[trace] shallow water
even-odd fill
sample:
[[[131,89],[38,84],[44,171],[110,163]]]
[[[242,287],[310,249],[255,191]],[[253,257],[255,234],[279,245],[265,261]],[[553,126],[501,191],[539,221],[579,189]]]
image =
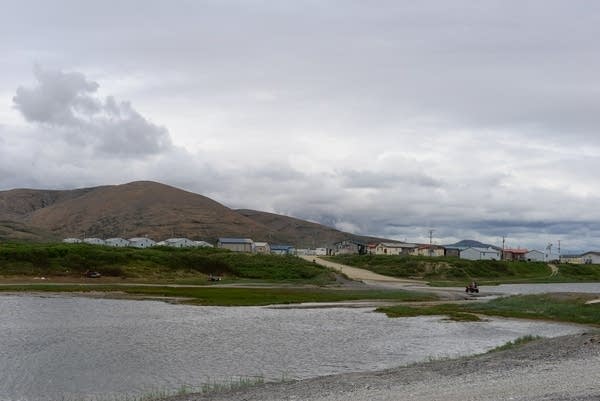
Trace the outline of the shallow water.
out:
[[[587,293],[600,294],[600,283],[551,283],[549,284],[503,284],[495,286],[481,286],[480,289],[483,292],[495,292],[514,295],[519,294],[534,294],[558,292],[583,293]]]
[[[271,309],[256,307],[203,307],[172,305],[160,302],[95,299],[62,297],[0,296],[0,400],[46,400],[95,398],[106,399],[117,394],[148,392],[153,389],[176,389],[185,384],[198,385],[209,380],[227,379],[236,375],[263,375],[265,379],[302,378],[353,371],[377,370],[433,358],[479,353],[526,334],[554,336],[578,332],[581,328],[560,324],[494,319],[488,322],[460,323],[445,321],[438,317],[391,319],[370,309]]]

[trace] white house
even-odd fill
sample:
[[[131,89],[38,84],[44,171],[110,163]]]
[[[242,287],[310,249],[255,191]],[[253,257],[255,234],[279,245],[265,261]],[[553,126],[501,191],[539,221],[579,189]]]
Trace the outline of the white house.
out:
[[[175,247],[177,248],[190,247],[194,247],[196,246],[195,241],[191,240],[187,238],[170,238],[160,242],[163,242],[165,246]]]
[[[269,244],[266,242],[254,242],[254,251],[255,253],[264,254],[269,254],[271,251]]]
[[[465,249],[460,252],[460,258],[470,260],[500,260],[501,256],[501,252],[493,248],[483,248],[472,247]]]
[[[383,242],[376,245],[375,254],[378,255],[406,255],[413,254],[417,248],[417,244],[403,243],[395,243]]]
[[[105,245],[105,241],[99,238],[89,237],[91,238],[84,238],[83,241],[85,243],[95,245]]]
[[[125,247],[129,246],[129,241],[123,238],[117,237],[113,238],[110,238],[105,240],[105,245],[115,247]]]
[[[75,238],[66,238],[61,242],[71,244],[77,243],[81,243],[82,242],[81,239]]]
[[[153,246],[157,243],[151,239],[144,237],[135,237],[129,239],[129,246],[137,248],[148,248]]]
[[[592,251],[591,252],[587,252],[581,255],[582,259],[585,264],[600,264],[600,252],[596,252]]]
[[[327,248],[316,248],[315,251],[315,255],[318,256],[326,256],[327,254]]]
[[[583,264],[586,262],[585,261],[582,255],[561,255],[560,258],[560,263],[573,264]]]
[[[213,245],[205,241],[199,240],[201,241],[193,241],[195,247],[214,247]]]
[[[544,262],[546,261],[546,257],[545,253],[537,250],[529,250],[525,255],[525,259],[526,261],[537,262]]]

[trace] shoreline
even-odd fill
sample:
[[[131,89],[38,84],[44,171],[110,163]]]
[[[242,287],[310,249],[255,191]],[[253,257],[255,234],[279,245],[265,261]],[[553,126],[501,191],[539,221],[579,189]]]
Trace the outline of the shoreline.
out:
[[[509,349],[455,359],[426,362],[375,372],[350,373],[297,381],[270,383],[229,391],[204,394],[191,394],[164,398],[163,401],[282,401],[286,400],[319,401],[383,401],[412,400],[416,401],[445,400],[449,401],[482,400],[590,401],[600,399],[600,382],[597,377],[600,370],[600,330],[590,330],[585,333],[542,339]]]

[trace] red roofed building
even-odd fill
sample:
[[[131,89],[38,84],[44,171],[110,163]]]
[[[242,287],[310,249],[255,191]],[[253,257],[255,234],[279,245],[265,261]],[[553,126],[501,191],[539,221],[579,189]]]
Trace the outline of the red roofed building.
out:
[[[527,249],[515,248],[505,248],[502,252],[502,260],[513,261],[525,261],[526,259],[526,255],[528,251]]]

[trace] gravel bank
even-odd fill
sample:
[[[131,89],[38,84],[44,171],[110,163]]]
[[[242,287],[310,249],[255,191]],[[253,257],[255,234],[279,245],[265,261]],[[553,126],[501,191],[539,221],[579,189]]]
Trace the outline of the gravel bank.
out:
[[[344,374],[294,382],[268,384],[230,392],[206,395],[190,395],[169,398],[169,401],[233,401],[237,400],[252,401],[284,400],[307,401],[387,401],[410,400],[420,401],[441,400],[453,401],[476,400],[551,400],[555,401],[572,400],[600,400],[600,332],[591,332],[583,334],[541,340],[516,348],[504,351],[453,360],[428,362],[379,372]]]

